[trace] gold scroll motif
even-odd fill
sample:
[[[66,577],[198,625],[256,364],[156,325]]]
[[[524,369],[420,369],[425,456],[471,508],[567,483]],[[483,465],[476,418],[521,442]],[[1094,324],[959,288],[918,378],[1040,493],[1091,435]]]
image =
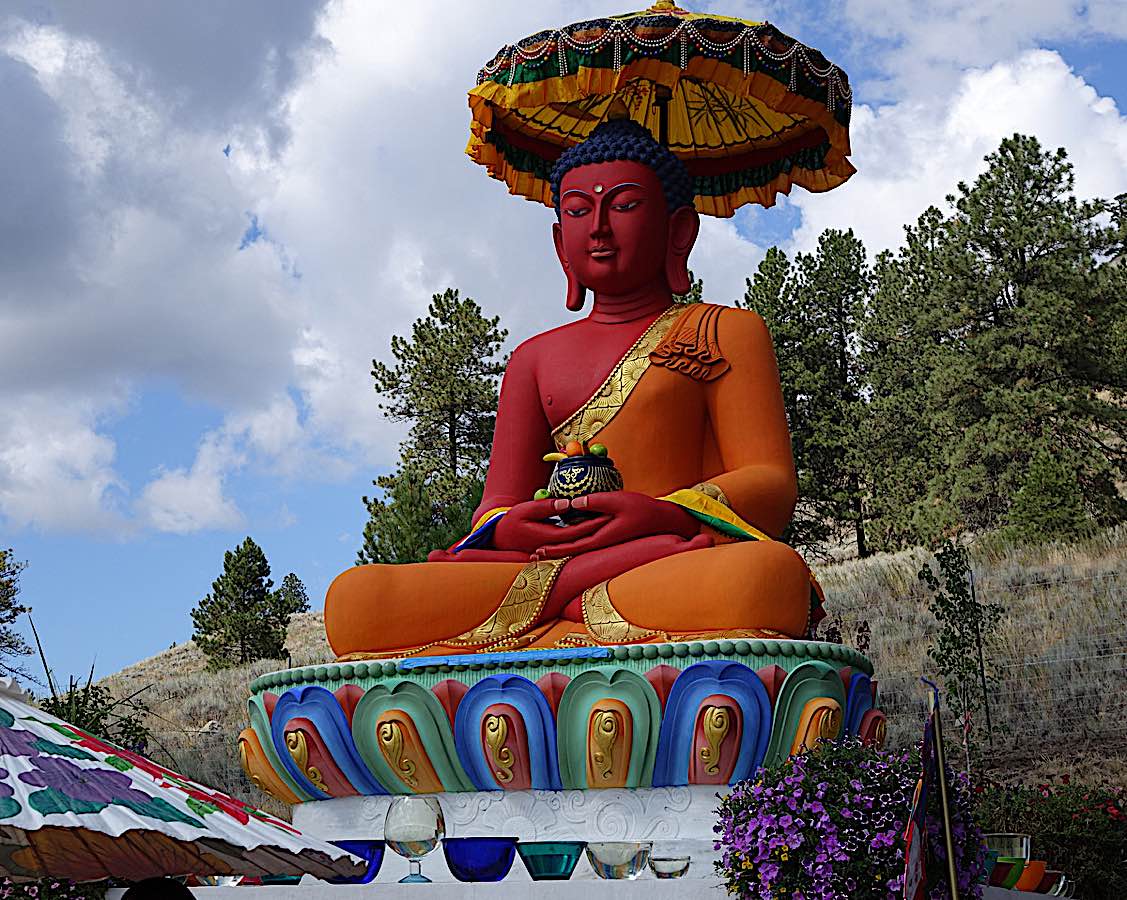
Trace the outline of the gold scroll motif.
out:
[[[834,740],[839,736],[841,729],[843,718],[842,710],[838,707],[827,711],[819,720],[819,737],[825,740]]]
[[[287,749],[298,768],[317,789],[327,794],[329,790],[323,779],[323,775],[318,768],[309,764],[309,750],[306,735],[300,730],[292,730],[285,735]]]
[[[513,767],[515,759],[512,750],[505,745],[509,731],[508,722],[504,716],[496,715],[491,715],[486,718],[485,725],[485,739],[489,750],[491,763],[494,768],[494,774],[500,783],[507,784],[513,780]]]
[[[620,735],[620,727],[618,717],[614,712],[606,710],[599,710],[594,715],[591,728],[592,756],[593,768],[597,776],[608,781],[613,776],[613,753],[614,747]]]
[[[385,721],[380,723],[377,729],[378,743],[382,754],[387,762],[401,779],[410,787],[416,787],[418,783],[416,775],[416,765],[403,752],[404,744],[403,727],[398,721]]]
[[[619,644],[642,640],[658,634],[658,632],[637,627],[625,620],[612,604],[605,581],[585,591],[582,596],[582,607],[584,623],[592,637],[601,644]]]
[[[239,757],[241,766],[244,772],[252,784],[260,790],[273,795],[273,791],[268,788],[261,777],[252,770],[247,744],[246,740],[240,740],[238,745],[239,749]]]
[[[238,745],[240,763],[250,782],[261,790],[288,804],[300,803],[301,799],[281,777],[266,758],[258,737],[252,728],[246,728],[239,734]]]
[[[593,396],[578,410],[553,430],[552,437],[561,452],[569,441],[589,441],[604,428],[622,407],[650,365],[649,355],[660,343],[674,323],[684,312],[684,306],[674,305],[655,320],[627,352]]]
[[[533,625],[541,611],[559,572],[568,559],[563,559],[528,563],[521,569],[500,605],[487,620],[475,628],[444,643],[453,647],[469,647],[490,644],[506,639],[512,639]]]
[[[840,704],[832,698],[816,697],[807,701],[799,717],[799,722],[790,751],[791,756],[802,752],[815,751],[819,748],[819,739],[833,740],[839,736],[843,721],[843,714]]]
[[[709,706],[705,709],[702,723],[706,745],[699,750],[700,759],[705,765],[705,772],[710,775],[715,775],[719,774],[720,751],[723,743],[731,728],[731,711],[726,707]]]
[[[872,742],[877,749],[883,748],[887,737],[887,721],[883,716],[877,723],[873,731]]]

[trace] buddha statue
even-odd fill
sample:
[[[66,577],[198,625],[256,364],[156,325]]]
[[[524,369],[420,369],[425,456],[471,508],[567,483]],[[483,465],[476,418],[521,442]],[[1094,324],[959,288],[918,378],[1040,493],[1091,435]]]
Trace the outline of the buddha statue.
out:
[[[339,575],[329,588],[325,609],[326,636],[339,659],[395,657],[731,637],[808,637],[821,614],[818,588],[801,556],[779,540],[796,503],[796,478],[773,347],[763,320],[753,311],[707,304],[678,304],[673,295],[689,291],[688,258],[700,231],[690,177],[681,162],[643,127],[625,118],[605,122],[558,159],[550,179],[557,217],[551,232],[567,284],[566,308],[578,313],[593,292],[589,315],[528,339],[514,350],[504,375],[484,496],[468,537],[452,548],[435,550],[423,564],[356,566]],[[553,469],[543,456],[596,441],[609,448],[624,488],[567,498],[530,499],[548,483]]]

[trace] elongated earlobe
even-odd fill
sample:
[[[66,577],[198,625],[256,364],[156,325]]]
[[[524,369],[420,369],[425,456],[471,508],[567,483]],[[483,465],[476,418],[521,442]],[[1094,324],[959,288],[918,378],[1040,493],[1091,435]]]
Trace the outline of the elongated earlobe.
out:
[[[563,248],[562,231],[560,223],[553,223],[553,238],[558,258],[567,280],[566,305],[567,309],[574,312],[582,310],[585,302],[586,289],[572,270]]]
[[[666,254],[665,273],[670,291],[675,294],[684,294],[689,292],[691,285],[688,270],[688,259],[699,232],[700,224],[699,215],[693,207],[685,206],[677,210],[670,216],[669,233],[669,241]]]
[[[568,310],[575,312],[582,310],[585,302],[586,289],[568,268],[565,272],[567,281],[566,306]]]

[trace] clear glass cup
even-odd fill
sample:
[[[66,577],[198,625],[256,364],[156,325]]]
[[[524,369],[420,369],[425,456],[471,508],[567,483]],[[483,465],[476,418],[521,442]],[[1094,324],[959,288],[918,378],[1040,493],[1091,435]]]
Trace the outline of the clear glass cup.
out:
[[[421,858],[434,850],[445,835],[445,825],[441,805],[436,797],[421,795],[407,795],[396,798],[389,807],[385,823],[385,841],[388,848],[409,861],[411,871],[399,883],[430,883],[430,879],[421,874]]]

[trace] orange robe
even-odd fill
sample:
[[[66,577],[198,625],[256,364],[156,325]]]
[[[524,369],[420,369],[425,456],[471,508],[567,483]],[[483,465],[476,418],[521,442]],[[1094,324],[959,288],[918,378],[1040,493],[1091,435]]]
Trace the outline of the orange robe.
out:
[[[769,537],[784,530],[796,500],[795,476],[773,348],[765,324],[754,312],[702,303],[664,312],[626,353],[591,399],[551,433],[559,449],[570,440],[598,440],[609,447],[627,489],[680,504],[699,518],[717,546],[675,554],[638,567],[583,591],[583,622],[540,619],[551,588],[566,560],[522,563],[429,563],[354,567],[334,580],[326,600],[325,622],[330,644],[340,658],[481,652],[524,648],[666,641],[692,638],[807,635],[820,606],[806,565],[793,550]]]

